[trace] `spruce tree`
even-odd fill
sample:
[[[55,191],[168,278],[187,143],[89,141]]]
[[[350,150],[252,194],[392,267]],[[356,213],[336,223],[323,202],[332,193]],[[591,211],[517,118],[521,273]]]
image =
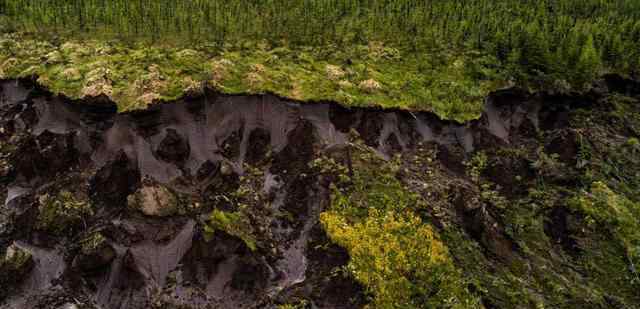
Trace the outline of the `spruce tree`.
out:
[[[582,47],[579,59],[577,65],[577,73],[576,80],[579,82],[578,87],[582,86],[586,83],[594,79],[599,71],[601,66],[601,60],[598,52],[595,46],[593,36],[589,35],[586,41]]]

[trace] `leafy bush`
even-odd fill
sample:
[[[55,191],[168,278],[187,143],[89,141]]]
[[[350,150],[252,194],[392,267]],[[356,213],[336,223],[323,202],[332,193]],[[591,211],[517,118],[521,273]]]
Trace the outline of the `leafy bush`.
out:
[[[373,297],[372,306],[376,308],[478,308],[479,303],[466,289],[464,281],[452,261],[447,248],[441,241],[431,226],[416,214],[424,206],[417,195],[409,192],[395,176],[399,169],[398,161],[383,162],[372,153],[364,151],[354,161],[354,169],[350,184],[344,188],[333,187],[332,205],[330,210],[321,214],[321,221],[330,238],[335,242],[347,249],[351,258],[347,268],[354,277],[364,285]]]
[[[351,224],[337,212],[324,212],[321,217],[322,222],[332,240],[344,247],[348,250],[351,258],[348,269],[374,296],[372,305],[377,308],[433,308],[437,307],[472,308],[477,305],[464,288],[461,280],[451,261],[447,249],[429,225],[423,223],[421,219],[410,212],[405,214],[375,209],[371,209],[368,216],[360,222]]]

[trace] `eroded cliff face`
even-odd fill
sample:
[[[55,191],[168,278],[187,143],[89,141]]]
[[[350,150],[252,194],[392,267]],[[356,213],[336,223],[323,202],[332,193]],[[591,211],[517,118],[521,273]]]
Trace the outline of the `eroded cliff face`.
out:
[[[432,114],[394,111],[345,109],[330,103],[300,104],[271,96],[228,96],[211,92],[134,113],[118,114],[114,105],[103,97],[75,102],[54,95],[25,80],[0,82],[0,174],[4,205],[0,210],[0,253],[4,253],[0,298],[5,308],[64,308],[70,304],[90,308],[263,308],[304,300],[312,308],[356,308],[365,305],[371,292],[349,275],[335,279],[335,270],[349,263],[348,251],[330,242],[319,222],[319,214],[331,206],[331,186],[336,176],[313,163],[319,158],[331,158],[349,168],[374,168],[350,165],[364,147],[386,161],[398,155],[403,167],[395,177],[434,206],[420,214],[440,230],[455,262],[464,274],[475,280],[469,289],[489,308],[528,307],[539,303],[549,306],[559,299],[576,304],[599,306],[634,306],[640,304],[630,279],[599,282],[600,261],[592,262],[596,269],[583,268],[582,260],[591,258],[583,252],[600,250],[585,241],[597,236],[599,229],[585,223],[585,214],[564,204],[583,185],[585,168],[603,160],[611,144],[620,145],[639,134],[640,124],[623,115],[616,122],[610,112],[618,107],[610,101],[614,93],[625,96],[629,115],[638,114],[638,84],[609,76],[598,91],[585,95],[532,94],[512,88],[491,94],[481,119],[464,124],[442,121]],[[544,202],[531,200],[531,190],[542,182],[553,188],[552,207],[531,209],[521,205]],[[510,295],[509,278],[520,276],[525,283],[512,289],[531,289],[525,296]],[[477,175],[469,172],[471,163],[480,152],[489,159]],[[598,151],[585,163],[581,146],[585,139]],[[535,167],[546,153],[559,165],[545,169]],[[636,270],[616,269],[614,276],[637,276]],[[629,174],[630,197],[633,201],[637,175]],[[624,249],[613,247],[606,254],[624,256]],[[601,298],[589,300],[588,292],[599,291]],[[438,178],[424,176],[431,170]],[[536,278],[547,271],[548,278]],[[572,279],[584,281],[574,285]]]

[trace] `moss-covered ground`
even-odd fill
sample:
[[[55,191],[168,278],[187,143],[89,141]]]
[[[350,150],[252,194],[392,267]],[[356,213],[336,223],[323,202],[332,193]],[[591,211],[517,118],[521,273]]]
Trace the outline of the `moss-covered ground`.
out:
[[[232,94],[270,93],[287,98],[306,102],[331,101],[354,107],[376,107],[422,111],[433,111],[443,118],[464,121],[479,117],[487,93],[507,84],[505,79],[495,67],[496,60],[475,52],[437,51],[428,54],[407,52],[373,42],[368,45],[355,45],[345,49],[336,46],[310,47],[272,47],[265,43],[252,42],[239,46],[195,46],[191,49],[173,47],[169,45],[125,44],[114,41],[60,41],[35,39],[27,35],[5,34],[0,39],[0,78],[37,77],[38,82],[52,91],[72,98],[105,95],[117,103],[120,111],[143,109],[154,102],[174,100],[190,93],[197,93],[207,86],[222,92]]]

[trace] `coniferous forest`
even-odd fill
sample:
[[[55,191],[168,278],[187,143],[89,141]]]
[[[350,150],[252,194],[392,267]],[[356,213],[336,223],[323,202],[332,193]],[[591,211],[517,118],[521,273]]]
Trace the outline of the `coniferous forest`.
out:
[[[372,1],[147,1],[33,1],[7,0],[0,4],[1,29],[5,33],[46,40],[19,46],[11,43],[11,37],[4,41],[4,75],[21,76],[37,73],[50,87],[73,97],[82,97],[81,85],[57,76],[63,69],[40,65],[35,58],[18,66],[8,64],[6,59],[29,58],[42,51],[37,49],[40,44],[60,44],[64,41],[85,40],[84,48],[95,48],[96,38],[122,49],[146,42],[160,49],[145,54],[149,58],[177,58],[167,55],[185,48],[202,52],[189,59],[193,63],[224,61],[220,54],[241,52],[242,62],[264,66],[271,81],[275,78],[301,81],[297,85],[289,81],[276,83],[250,82],[251,64],[233,71],[220,88],[229,93],[268,92],[303,100],[331,100],[354,106],[369,105],[417,110],[432,110],[444,118],[462,121],[478,117],[483,98],[489,92],[513,83],[535,89],[584,90],[597,77],[611,72],[635,77],[640,66],[640,4],[630,0],[604,1],[594,0],[530,1],[516,0],[494,1]],[[165,100],[175,99],[197,84],[208,83],[211,67],[192,67],[186,69],[192,73],[176,76],[174,68],[164,74],[170,80],[181,85],[155,91],[155,97]],[[140,92],[115,85],[111,96],[126,110],[146,106],[139,99]],[[327,65],[348,67],[345,82],[322,85]],[[145,69],[137,63],[135,73],[113,68],[117,75],[133,76],[142,74]],[[301,61],[311,62],[312,69],[303,76],[299,76]],[[303,51],[307,58],[298,60],[289,50]],[[86,63],[73,67],[85,75]],[[179,63],[166,63],[159,68],[172,68]],[[268,63],[273,55],[280,58],[279,63]],[[371,89],[381,88],[385,93],[371,94]],[[257,53],[257,49],[265,50],[269,55]],[[342,88],[337,92],[326,87]]]
[[[483,51],[494,55],[503,63],[520,65],[526,74],[593,74],[603,67],[628,72],[636,72],[640,66],[640,3],[632,0],[603,1],[599,0],[548,0],[538,1],[516,0],[488,1],[362,0],[289,1],[283,0],[227,1],[196,0],[192,1],[152,0],[129,1],[75,0],[24,1],[8,0],[0,4],[6,30],[18,29],[53,35],[95,36],[128,40],[175,41],[185,44],[200,42],[217,43],[266,40],[276,45],[283,44],[315,46],[333,44],[340,46],[379,41],[416,52],[438,49],[470,49]]]
[[[200,309],[221,308],[314,309],[533,309],[640,308],[640,0],[0,0],[0,202],[0,309]]]

